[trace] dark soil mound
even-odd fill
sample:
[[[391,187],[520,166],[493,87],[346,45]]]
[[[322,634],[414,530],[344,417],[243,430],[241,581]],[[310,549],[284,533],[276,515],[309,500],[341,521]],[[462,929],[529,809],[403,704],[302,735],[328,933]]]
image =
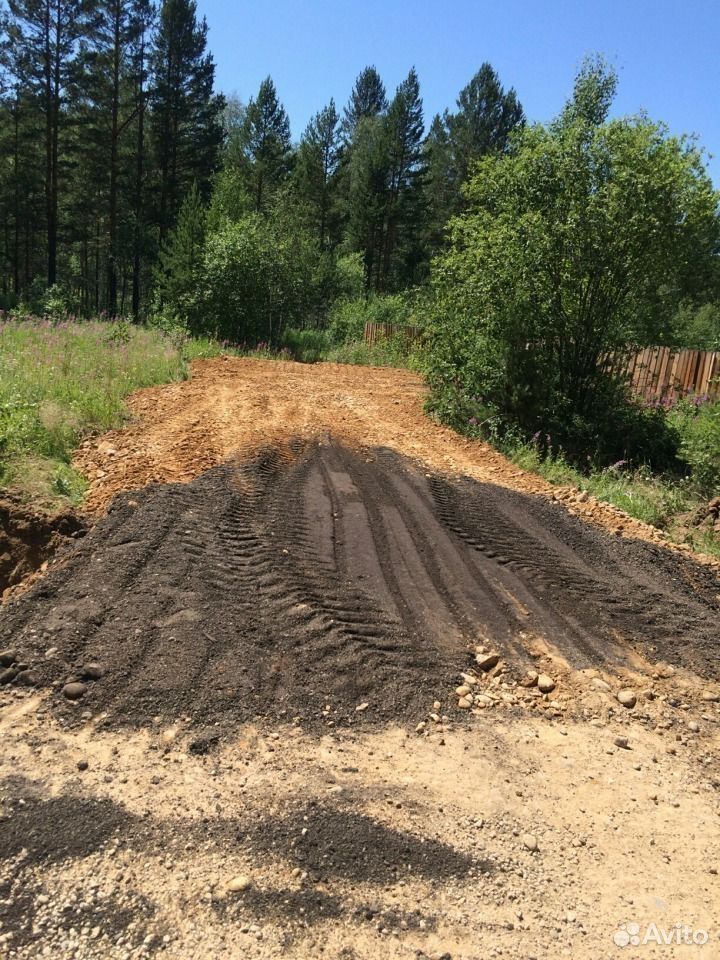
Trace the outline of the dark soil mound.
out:
[[[632,650],[718,677],[718,583],[713,572],[656,546],[612,537],[577,520],[556,504],[493,486],[423,474],[412,463],[387,451],[352,452],[339,446],[298,443],[287,449],[269,448],[247,463],[214,468],[189,485],[155,485],[115,500],[109,512],[63,565],[2,611],[0,647],[13,647],[42,683],[56,682],[56,704],[64,705],[59,686],[81,676],[88,661],[99,662],[105,675],[89,683],[83,702],[94,711],[107,709],[112,722],[142,724],[153,716],[188,716],[205,723],[269,716],[319,718],[326,703],[332,718],[370,721],[425,714],[436,695],[446,697],[475,642],[489,642],[520,666],[530,665],[522,635],[544,635],[577,667],[625,663]]]
[[[73,537],[84,531],[85,525],[82,519],[70,512],[55,516],[48,516],[28,508],[12,499],[6,497],[0,500],[0,598],[7,589],[16,586],[37,570]]]

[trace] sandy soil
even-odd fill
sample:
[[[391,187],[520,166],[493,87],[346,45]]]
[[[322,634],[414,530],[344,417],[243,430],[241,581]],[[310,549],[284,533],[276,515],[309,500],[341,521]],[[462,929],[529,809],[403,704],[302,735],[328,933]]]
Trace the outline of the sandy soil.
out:
[[[0,611],[0,785],[0,957],[93,960],[232,958],[482,960],[488,958],[717,957],[720,952],[720,696],[717,639],[720,585],[713,569],[666,547],[651,530],[593,502],[552,502],[552,491],[480,444],[468,444],[422,417],[422,387],[413,375],[397,371],[224,360],[198,364],[192,382],[139,393],[132,401],[135,424],[85,446],[78,460],[89,473],[97,525]]]

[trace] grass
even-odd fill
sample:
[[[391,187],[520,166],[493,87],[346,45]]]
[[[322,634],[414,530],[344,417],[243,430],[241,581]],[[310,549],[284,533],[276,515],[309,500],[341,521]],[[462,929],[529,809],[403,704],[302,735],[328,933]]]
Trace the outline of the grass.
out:
[[[72,454],[85,436],[120,426],[126,418],[125,397],[138,388],[186,378],[190,359],[220,354],[220,346],[209,340],[189,340],[121,322],[65,321],[60,322],[33,318],[0,320],[0,485],[16,489],[28,497],[55,508],[68,501],[77,505],[82,499],[85,487],[82,477],[70,467]]]
[[[678,542],[684,542],[701,552],[720,557],[720,537],[710,529],[688,528],[687,520],[708,500],[695,493],[689,483],[652,474],[646,470],[624,470],[619,466],[583,473],[559,456],[542,456],[538,448],[530,444],[515,444],[501,449],[519,467],[537,473],[553,484],[575,486],[600,500],[614,505],[633,517],[661,529]]]

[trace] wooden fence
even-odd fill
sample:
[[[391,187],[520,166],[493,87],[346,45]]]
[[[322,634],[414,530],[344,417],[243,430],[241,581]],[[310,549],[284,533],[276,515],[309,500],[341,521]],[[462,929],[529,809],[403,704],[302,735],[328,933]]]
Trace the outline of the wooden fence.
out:
[[[687,349],[677,351],[667,347],[647,347],[631,359],[627,365],[623,364],[617,367],[618,372],[625,372],[630,380],[634,393],[646,400],[663,399],[670,401],[689,395],[712,398],[720,398],[720,351],[706,351]],[[406,326],[378,323],[365,323],[364,341],[372,345],[380,340],[402,335],[411,340],[420,336],[421,328],[417,326]]]
[[[667,347],[648,347],[632,358],[626,368],[634,393],[646,400],[665,399],[671,402],[681,397],[691,395],[699,397],[720,398],[720,351],[706,351],[687,349],[675,351]]]
[[[420,336],[421,330],[421,326],[405,325],[399,325],[384,323],[378,323],[366,322],[364,329],[364,341],[369,344],[374,344],[384,339],[391,339],[399,336],[403,336],[410,340],[416,339]]]

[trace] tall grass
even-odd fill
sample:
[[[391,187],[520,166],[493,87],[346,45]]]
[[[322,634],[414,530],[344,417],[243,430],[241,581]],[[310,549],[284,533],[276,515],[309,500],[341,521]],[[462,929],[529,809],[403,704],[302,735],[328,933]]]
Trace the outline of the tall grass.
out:
[[[52,502],[61,497],[78,503],[83,493],[84,482],[69,466],[73,451],[87,434],[119,427],[127,415],[124,400],[132,390],[187,377],[189,359],[220,353],[220,347],[210,341],[188,342],[181,338],[168,336],[159,331],[132,326],[124,322],[54,321],[31,318],[0,320],[0,485],[18,487],[29,495]]]

